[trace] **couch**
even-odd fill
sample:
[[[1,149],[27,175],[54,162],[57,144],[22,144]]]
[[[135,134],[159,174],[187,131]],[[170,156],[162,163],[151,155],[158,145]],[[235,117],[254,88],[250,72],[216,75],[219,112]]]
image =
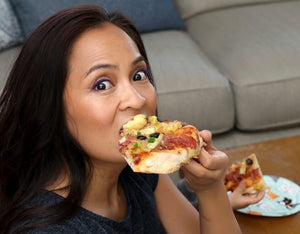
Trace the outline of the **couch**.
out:
[[[183,1],[177,0],[176,3],[180,14],[186,25],[186,30],[150,33],[143,36],[150,58],[159,93],[159,113],[162,118],[168,118],[183,119],[196,125],[201,129],[210,129],[215,135],[215,143],[219,148],[228,147],[260,141],[300,134],[300,45],[300,1],[272,1],[230,0],[226,1],[216,0],[187,0]]]
[[[144,4],[150,4],[146,12],[139,12],[135,6],[142,1],[130,0],[133,11],[132,17],[139,16],[134,20],[142,34],[155,79],[158,93],[158,112],[161,119],[176,119],[196,125],[200,129],[208,129],[212,131],[215,145],[220,148],[231,147],[266,140],[296,135],[300,135],[300,5],[300,1],[244,0],[177,0],[143,1]],[[20,37],[0,52],[0,89],[2,89],[12,64],[20,49],[22,41]],[[30,30],[22,25],[29,19],[21,15],[24,9],[18,9],[19,5],[27,2],[18,0],[5,0],[12,13],[16,15],[17,20],[10,25],[23,32],[23,38],[29,35]],[[151,17],[144,22],[144,26],[140,25],[144,17]],[[115,5],[113,9],[121,10],[119,5]],[[122,0],[114,3],[122,5]],[[101,1],[108,5],[110,1]],[[34,6],[31,10],[34,17]],[[151,28],[153,22],[157,23]],[[123,11],[128,12],[128,7]],[[154,13],[153,17],[148,16]]]

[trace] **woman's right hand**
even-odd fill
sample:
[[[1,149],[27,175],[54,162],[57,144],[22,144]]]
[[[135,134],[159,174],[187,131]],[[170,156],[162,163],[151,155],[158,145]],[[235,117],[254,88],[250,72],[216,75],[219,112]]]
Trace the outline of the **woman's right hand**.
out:
[[[223,180],[226,169],[228,165],[228,156],[224,153],[218,150],[213,146],[212,141],[212,136],[211,132],[207,130],[202,130],[200,134],[206,144],[201,150],[197,158],[192,160],[181,168],[184,174],[185,179],[188,186],[198,195],[203,192],[210,190],[214,190],[214,187],[224,187]]]

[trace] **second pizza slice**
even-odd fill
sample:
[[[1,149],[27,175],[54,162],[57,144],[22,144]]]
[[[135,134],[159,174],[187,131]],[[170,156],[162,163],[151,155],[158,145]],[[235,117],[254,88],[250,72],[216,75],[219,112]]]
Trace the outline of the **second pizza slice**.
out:
[[[264,181],[262,172],[256,156],[255,154],[252,154],[240,161],[238,161],[232,164],[228,169],[226,173],[224,182],[226,187],[227,191],[234,191],[238,186],[241,181],[244,180],[246,181],[246,189],[245,193],[254,194],[252,193],[257,193],[266,189],[266,185]]]

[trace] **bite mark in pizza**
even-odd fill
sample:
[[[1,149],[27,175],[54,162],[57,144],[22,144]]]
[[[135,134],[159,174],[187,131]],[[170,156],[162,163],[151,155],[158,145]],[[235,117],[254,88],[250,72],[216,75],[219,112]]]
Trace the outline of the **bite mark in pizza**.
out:
[[[145,115],[139,114],[122,126],[121,137],[119,144],[119,150],[123,155],[125,159],[134,172],[169,174],[179,169],[184,164],[188,163],[191,158],[198,156],[204,143],[196,127],[185,124],[179,121],[167,121],[159,122],[156,116],[149,116],[148,119]]]

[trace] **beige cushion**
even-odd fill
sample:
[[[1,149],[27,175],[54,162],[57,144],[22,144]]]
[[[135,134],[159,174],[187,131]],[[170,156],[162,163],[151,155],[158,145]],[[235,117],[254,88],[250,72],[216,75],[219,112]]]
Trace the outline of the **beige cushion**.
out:
[[[224,76],[220,74],[186,32],[178,31],[166,31],[144,34],[143,37],[153,72],[158,92],[158,111],[161,119],[180,120],[195,125],[201,129],[205,128],[215,132],[223,132],[232,128],[234,121],[234,108],[232,95],[228,81]]]
[[[19,46],[17,47],[16,47],[2,51],[1,50],[0,57],[0,92],[1,92],[5,84],[10,71],[17,56],[19,52],[21,47]]]
[[[247,5],[260,3],[264,3],[280,1],[281,0],[175,0],[175,2],[182,18],[186,19],[196,14],[212,10],[227,7],[229,7]]]
[[[236,129],[226,133],[222,134],[213,135],[213,138],[214,146],[219,149],[229,148],[238,146],[243,145],[255,143],[265,141],[278,139],[300,135],[300,126],[293,126],[295,127],[287,128],[287,127],[275,129],[267,131],[258,131],[248,132],[236,130]],[[248,155],[243,155],[246,156]]]
[[[233,88],[235,99],[237,115],[237,126],[241,129],[248,130],[265,129],[275,127],[295,124],[300,122],[300,68],[299,64],[300,58],[300,48],[299,44],[300,40],[300,1],[293,1],[289,2],[282,2],[257,6],[252,6],[230,9],[226,9],[197,16],[187,21],[188,29],[192,34],[208,57],[225,73],[230,80]]]

